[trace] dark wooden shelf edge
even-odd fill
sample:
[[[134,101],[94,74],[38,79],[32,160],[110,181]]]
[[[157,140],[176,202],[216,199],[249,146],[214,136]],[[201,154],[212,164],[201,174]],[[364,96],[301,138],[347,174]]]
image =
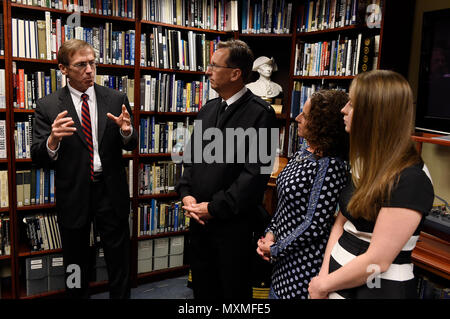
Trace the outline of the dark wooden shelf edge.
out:
[[[353,76],[293,76],[293,80],[334,80],[352,80],[355,76],[351,75]]]
[[[24,62],[39,63],[52,64],[56,65],[58,64],[57,60],[36,59],[28,58],[17,57],[13,57],[12,60],[18,62]],[[135,66],[134,65],[130,65],[110,64],[98,64],[97,67],[104,68],[120,68],[134,70]],[[203,73],[205,72],[200,72]]]
[[[297,32],[296,35],[298,37],[312,36],[315,35],[330,33],[335,33],[345,31],[352,31],[365,29],[368,27],[361,25],[349,25],[351,26],[347,26],[336,28],[331,28],[323,30],[312,31],[306,32]]]
[[[282,33],[278,34],[274,33],[239,33],[239,37],[267,37],[282,38],[286,38],[288,39],[292,37],[293,36],[292,33]]]
[[[146,157],[170,157],[171,155],[171,153],[138,153],[139,157],[145,158]]]
[[[11,259],[11,255],[1,255],[0,258],[0,260],[6,260]]]
[[[185,70],[167,69],[162,68],[150,67],[141,66],[140,68],[141,70],[150,71],[162,72],[169,73],[189,74],[201,75],[205,75],[205,71],[197,71]]]
[[[220,31],[216,30],[199,28],[193,27],[189,27],[165,23],[146,20],[139,21],[143,24],[149,25],[153,25],[166,27],[176,29],[187,30],[200,32],[213,34],[224,35],[231,34],[234,32],[232,31]]]
[[[44,250],[32,252],[33,251],[23,252],[19,252],[18,256],[21,257],[31,257],[43,255],[49,254],[60,253],[62,252],[62,249],[54,249],[50,250]]]
[[[139,236],[138,235],[137,240],[141,241],[142,240],[154,239],[156,238],[169,237],[181,235],[184,235],[189,233],[189,230],[187,229],[183,230],[171,232],[168,232],[151,235],[145,235]]]
[[[32,10],[45,11],[62,14],[69,15],[77,12],[72,11],[64,10],[59,9],[36,6],[27,5],[25,4],[11,3],[11,7],[14,8],[19,8]],[[88,17],[103,19],[107,18],[108,19],[118,20],[128,22],[135,22],[135,19],[131,18],[117,16],[103,15],[91,13],[78,12],[81,16]]]
[[[38,59],[27,58],[17,57],[12,57],[12,61],[19,62],[26,62],[37,63],[41,63],[52,64],[57,65],[57,60]]]
[[[16,208],[17,211],[26,211],[43,209],[47,209],[56,208],[56,204],[54,203],[51,203],[47,204],[31,205],[25,206],[21,206]]]
[[[199,113],[197,112],[165,112],[147,111],[139,111],[139,114],[142,115],[149,116],[147,115],[168,116],[195,116]]]
[[[450,281],[450,243],[435,236],[422,232],[415,248],[412,253],[412,260],[415,265]]]
[[[413,258],[413,264],[416,266],[429,272],[439,276],[448,280],[450,280],[450,274],[447,273],[437,268],[436,267],[435,265],[431,265],[427,262],[425,260],[425,262],[415,258]]]
[[[168,198],[175,197],[179,196],[179,194],[175,192],[172,192],[168,193],[153,194],[143,195],[138,195],[138,200],[152,199],[155,198]]]
[[[15,159],[16,163],[32,163],[32,159],[28,158],[17,158]]]
[[[13,112],[16,113],[30,113],[30,114],[34,113],[34,109],[25,109],[13,108]]]

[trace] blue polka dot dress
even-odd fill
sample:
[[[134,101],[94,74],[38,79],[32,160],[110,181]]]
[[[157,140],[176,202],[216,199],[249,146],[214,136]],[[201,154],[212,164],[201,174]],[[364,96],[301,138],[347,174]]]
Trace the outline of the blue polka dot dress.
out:
[[[298,151],[289,161],[277,178],[277,191],[278,199],[277,210],[266,231],[270,231],[274,233],[276,241],[271,247],[271,253],[273,265],[272,284],[272,290],[278,298],[289,299],[296,298],[305,300],[308,296],[308,286],[311,279],[319,273],[325,249],[334,219],[334,215],[342,188],[347,184],[347,163],[337,158],[329,157],[318,157],[304,149]]]

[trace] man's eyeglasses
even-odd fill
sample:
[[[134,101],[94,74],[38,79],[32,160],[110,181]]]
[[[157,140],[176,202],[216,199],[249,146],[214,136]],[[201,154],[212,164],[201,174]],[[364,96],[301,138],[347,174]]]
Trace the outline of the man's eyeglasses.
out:
[[[217,69],[218,68],[226,68],[233,69],[236,67],[226,66],[222,66],[214,64],[209,64],[208,63],[207,68],[212,70],[213,71]]]
[[[95,68],[97,64],[97,62],[95,61],[91,61],[87,62],[81,62],[74,64],[72,64],[72,66],[78,69],[85,69],[87,66],[88,64],[91,68]]]

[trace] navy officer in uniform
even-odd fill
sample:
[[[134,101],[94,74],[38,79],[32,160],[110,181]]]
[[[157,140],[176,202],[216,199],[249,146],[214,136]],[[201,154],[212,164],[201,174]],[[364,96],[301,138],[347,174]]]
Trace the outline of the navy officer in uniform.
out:
[[[218,48],[213,55],[206,71],[213,89],[219,94],[218,98],[208,101],[199,112],[194,126],[194,130],[183,157],[184,172],[177,186],[177,191],[181,196],[186,214],[191,218],[189,244],[189,262],[191,266],[194,299],[251,299],[251,273],[254,248],[252,243],[254,227],[260,217],[263,197],[275,155],[276,143],[278,135],[271,139],[271,133],[279,131],[275,127],[275,112],[269,104],[252,93],[245,85],[250,74],[254,60],[253,53],[245,42],[238,40],[219,42]],[[226,134],[227,131],[235,132],[238,139],[246,135],[245,143],[236,143],[232,146]],[[253,142],[260,146],[257,151],[249,145]],[[214,159],[206,158],[210,154]],[[214,152],[207,153],[214,147]],[[200,141],[196,136],[202,137]]]

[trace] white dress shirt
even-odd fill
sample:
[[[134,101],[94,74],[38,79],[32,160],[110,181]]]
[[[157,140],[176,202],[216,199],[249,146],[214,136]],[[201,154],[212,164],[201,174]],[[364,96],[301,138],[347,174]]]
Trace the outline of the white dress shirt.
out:
[[[88,101],[90,113],[93,144],[94,151],[93,155],[94,159],[94,172],[102,172],[102,166],[98,150],[99,149],[98,140],[98,118],[96,96],[94,86],[90,86],[84,93],[89,96]],[[82,124],[81,111],[82,105],[82,101],[81,97],[83,93],[73,88],[68,81],[67,85],[80,122]],[[55,151],[51,150],[48,146],[48,138],[47,140],[47,148],[49,156],[55,161],[58,157],[59,143]],[[120,128],[120,132],[125,144],[129,138],[131,138],[133,131],[133,127],[131,127],[131,132],[128,136],[124,136]]]

